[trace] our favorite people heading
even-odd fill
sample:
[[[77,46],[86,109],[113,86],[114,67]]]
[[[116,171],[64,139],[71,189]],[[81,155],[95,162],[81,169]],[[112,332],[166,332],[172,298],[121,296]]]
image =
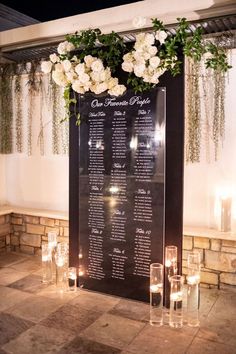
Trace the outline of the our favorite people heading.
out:
[[[91,107],[94,108],[109,107],[128,106],[138,105],[138,106],[142,107],[151,103],[151,102],[150,98],[143,98],[140,96],[132,96],[129,100],[125,100],[121,101],[117,100],[117,98],[106,98],[104,102],[99,101],[99,99],[95,99],[91,101]]]

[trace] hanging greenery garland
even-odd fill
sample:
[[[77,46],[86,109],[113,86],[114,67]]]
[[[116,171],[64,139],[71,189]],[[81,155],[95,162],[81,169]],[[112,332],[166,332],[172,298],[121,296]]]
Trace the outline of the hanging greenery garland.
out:
[[[201,104],[200,95],[199,82],[200,64],[196,63],[192,60],[189,60],[188,63],[186,73],[187,78],[186,83],[186,90],[187,94],[186,105],[186,157],[186,161],[194,163],[200,161],[200,151],[201,129]]]
[[[34,108],[34,103],[35,95],[39,93],[40,91],[40,84],[41,82],[39,77],[38,79],[37,70],[39,63],[39,61],[31,61],[30,66],[28,70],[28,79],[27,83],[28,93],[28,101],[27,122],[27,151],[28,155],[32,155],[32,127]]]
[[[16,108],[15,112],[16,116],[15,123],[16,121],[15,128],[16,146],[16,150],[18,153],[22,153],[23,149],[23,136],[22,132],[23,126],[22,128],[23,123],[22,102],[22,88],[21,77],[22,79],[21,72],[21,67],[20,63],[17,67],[16,65],[16,71],[14,77],[15,78],[14,83],[15,104]]]
[[[12,133],[13,129],[13,105],[12,84],[13,80],[14,66],[10,64],[1,66],[0,71],[0,153],[4,154],[8,154],[12,153],[13,141]]]

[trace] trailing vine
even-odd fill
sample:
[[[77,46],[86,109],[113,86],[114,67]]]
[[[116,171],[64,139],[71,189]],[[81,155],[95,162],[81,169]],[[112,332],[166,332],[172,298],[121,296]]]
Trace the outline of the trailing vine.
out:
[[[16,150],[18,153],[22,153],[23,149],[22,129],[23,120],[22,105],[22,93],[21,74],[21,65],[19,65],[19,70],[16,69],[14,84],[14,88],[16,107],[16,113],[15,111],[16,117],[15,131],[16,141]]]
[[[38,61],[32,61],[30,64],[30,68],[28,71],[28,79],[27,83],[28,93],[28,101],[27,122],[27,151],[28,155],[32,155],[32,127],[34,108],[34,99],[36,94],[39,93],[40,89],[40,79],[38,79],[37,74]]]
[[[13,132],[13,105],[12,86],[14,69],[14,65],[7,65],[1,66],[0,79],[0,152],[4,154],[8,154],[12,153],[13,143],[12,130]]]

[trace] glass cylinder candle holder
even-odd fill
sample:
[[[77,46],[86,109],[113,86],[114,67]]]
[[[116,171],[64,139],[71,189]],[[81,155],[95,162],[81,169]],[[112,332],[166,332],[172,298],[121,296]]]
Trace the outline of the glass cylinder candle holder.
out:
[[[164,304],[166,308],[170,308],[170,277],[177,274],[177,247],[172,245],[165,247],[165,287],[164,296],[165,296],[164,300]]]
[[[58,289],[64,291],[65,289],[66,291],[68,287],[67,278],[67,272],[68,268],[67,264],[66,255],[59,252],[56,252],[55,256],[56,268],[56,284]]]
[[[171,288],[170,297],[170,308],[169,325],[172,327],[177,328],[181,328],[183,325],[183,287],[184,279],[182,276],[178,275],[173,275],[175,276],[170,277]]]
[[[150,265],[150,324],[156,326],[162,326],[163,324],[163,265],[159,263],[154,263]]]
[[[57,232],[53,231],[49,232],[48,233],[48,244],[51,249],[52,257],[52,279],[55,284],[56,281],[56,270],[55,255],[57,244]]]
[[[42,282],[47,284],[52,282],[52,258],[51,249],[47,243],[43,244],[42,245]]]
[[[68,270],[68,287],[69,291],[76,291],[77,289],[77,271],[76,267],[69,267]]]
[[[201,260],[200,253],[196,251],[188,253],[187,264],[188,265],[187,272],[187,322],[189,326],[195,327],[199,326],[200,323],[199,318],[200,296],[200,286],[199,288],[200,278]]]

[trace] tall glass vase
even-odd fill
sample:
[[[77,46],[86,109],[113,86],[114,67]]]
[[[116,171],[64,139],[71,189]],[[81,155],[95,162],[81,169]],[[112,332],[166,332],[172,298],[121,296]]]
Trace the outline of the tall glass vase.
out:
[[[177,274],[177,247],[172,245],[165,247],[165,281],[164,300],[164,305],[168,310],[170,307],[170,278],[175,275]]]
[[[188,253],[188,257],[187,262],[188,268],[187,273],[188,271],[187,278],[187,322],[189,326],[193,327],[197,327],[200,323],[199,318],[200,296],[200,274],[201,264],[200,253],[196,251]]]
[[[154,263],[150,265],[150,324],[154,326],[162,326],[163,324],[163,265],[159,263]]]
[[[47,284],[52,282],[52,256],[51,249],[47,243],[43,244],[42,245],[42,282]]]
[[[172,327],[177,328],[181,328],[183,325],[183,287],[184,279],[182,276],[178,275],[173,275],[175,276],[170,277],[171,288],[170,297],[170,308],[169,325]]]
[[[68,289],[68,245],[65,243],[58,243],[55,255],[56,269],[56,283],[58,290],[63,291],[69,290]]]

